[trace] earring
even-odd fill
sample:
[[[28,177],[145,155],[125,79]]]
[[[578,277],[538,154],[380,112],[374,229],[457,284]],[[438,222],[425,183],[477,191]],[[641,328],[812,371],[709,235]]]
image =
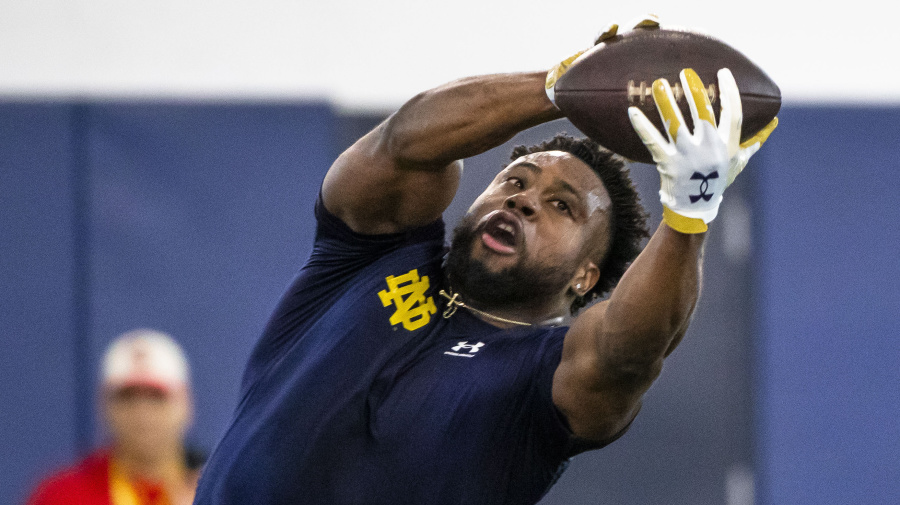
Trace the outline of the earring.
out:
[[[576,289],[581,289],[581,285],[580,283],[576,285]]]

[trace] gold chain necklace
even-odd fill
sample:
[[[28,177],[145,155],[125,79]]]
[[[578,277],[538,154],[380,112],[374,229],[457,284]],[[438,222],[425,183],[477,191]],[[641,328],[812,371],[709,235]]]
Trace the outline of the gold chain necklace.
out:
[[[459,293],[449,294],[443,289],[438,293],[449,301],[447,308],[443,313],[443,318],[448,319],[456,312],[459,307],[465,308],[482,316],[495,321],[521,326],[534,326],[533,324],[529,323],[505,318],[488,313],[467,305],[459,299]]]
[[[448,319],[456,313],[456,309],[461,307],[492,320],[519,326],[562,326],[564,319],[562,316],[552,318],[545,321],[538,325],[515,320],[493,315],[465,304],[459,297],[459,293],[453,293],[452,289],[449,291],[454,294],[452,296],[442,289],[437,293],[447,299],[447,308],[444,312],[444,319]]]

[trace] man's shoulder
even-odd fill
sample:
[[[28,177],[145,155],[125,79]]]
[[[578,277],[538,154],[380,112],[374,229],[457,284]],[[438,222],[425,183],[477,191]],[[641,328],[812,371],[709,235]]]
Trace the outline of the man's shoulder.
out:
[[[392,249],[402,244],[411,244],[438,240],[443,242],[445,233],[445,223],[441,217],[430,223],[398,232],[382,234],[369,234],[356,232],[346,223],[327,209],[324,204],[320,195],[315,204],[314,213],[317,223],[316,241],[320,246],[326,243],[330,245],[327,249],[334,253],[334,247],[342,248],[350,245],[354,253],[364,252],[377,253]]]
[[[62,469],[50,475],[40,482],[29,500],[27,505],[49,505],[75,503],[83,503],[91,505],[108,503],[108,477],[109,453],[104,450],[94,452],[71,466]]]

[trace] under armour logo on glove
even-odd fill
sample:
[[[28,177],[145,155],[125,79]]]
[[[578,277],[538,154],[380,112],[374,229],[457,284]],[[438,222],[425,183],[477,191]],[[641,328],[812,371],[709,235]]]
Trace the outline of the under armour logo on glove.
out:
[[[690,179],[693,180],[701,180],[700,187],[700,195],[689,195],[690,202],[693,204],[702,199],[708,203],[715,193],[706,194],[709,184],[709,179],[718,179],[719,175],[717,171],[713,171],[708,175],[704,175],[698,172],[694,172]]]

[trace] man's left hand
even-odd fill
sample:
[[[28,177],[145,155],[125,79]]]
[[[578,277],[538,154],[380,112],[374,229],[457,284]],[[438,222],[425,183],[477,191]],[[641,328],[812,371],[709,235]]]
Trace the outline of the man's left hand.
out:
[[[752,155],[757,152],[778,123],[777,117],[749,140],[740,143],[742,112],[739,90],[729,69],[720,69],[718,76],[722,105],[718,128],[705,87],[696,72],[686,68],[679,74],[693,118],[694,132],[689,132],[669,84],[666,79],[658,79],[653,83],[652,93],[668,137],[667,141],[638,108],[630,106],[629,115],[632,125],[653,157],[661,177],[660,198],[664,207],[663,218],[669,226],[684,233],[699,233],[707,231],[707,224],[716,217],[724,191],[744,168]]]

